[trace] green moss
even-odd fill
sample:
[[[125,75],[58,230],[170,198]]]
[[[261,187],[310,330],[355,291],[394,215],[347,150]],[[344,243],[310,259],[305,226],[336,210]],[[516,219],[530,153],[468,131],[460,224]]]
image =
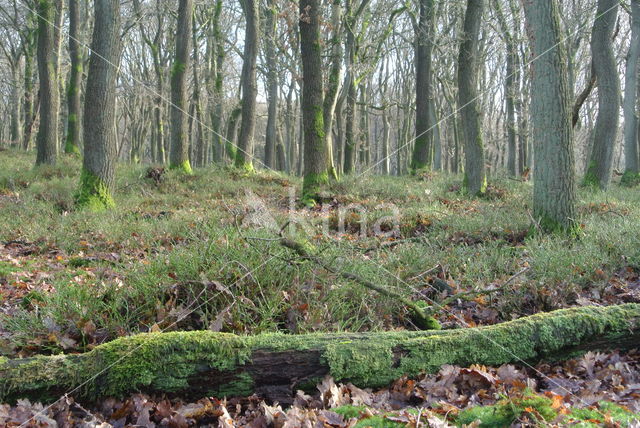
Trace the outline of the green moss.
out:
[[[323,186],[329,185],[329,175],[327,171],[320,173],[306,173],[303,180],[302,197],[302,204],[309,206],[313,206],[320,200],[320,192]]]
[[[182,162],[182,163],[175,165],[170,165],[170,169],[176,170],[188,175],[192,175],[193,173],[192,166],[191,168],[190,161],[187,159]]]
[[[594,160],[590,161],[585,174],[583,178],[582,185],[583,187],[595,190],[600,188],[599,180],[596,174],[596,168],[597,166]]]
[[[347,420],[354,418],[360,419],[353,427],[365,428],[366,427],[377,427],[381,428],[394,427],[405,427],[406,423],[395,422],[388,419],[385,416],[393,415],[393,413],[386,413],[382,415],[368,416],[366,411],[368,407],[362,406],[345,405],[331,410],[342,416]]]
[[[634,187],[639,185],[640,183],[640,173],[631,171],[625,171],[621,179],[621,185],[628,187]]]
[[[556,358],[573,357],[576,353],[569,350],[595,336],[612,339],[627,337],[630,323],[640,320],[640,304],[627,304],[613,307],[582,307],[541,314],[485,328],[422,332],[394,332],[359,334],[313,334],[299,335],[267,334],[247,337],[203,331],[144,334],[120,339],[97,347],[87,354],[44,357],[12,361],[10,370],[6,360],[0,362],[0,399],[15,396],[43,399],[43,395],[71,389],[98,373],[95,381],[88,382],[81,394],[88,396],[122,395],[137,390],[177,392],[186,390],[188,385],[206,385],[207,380],[202,378],[202,373],[211,373],[211,368],[230,379],[222,390],[212,392],[229,396],[246,394],[254,385],[249,373],[241,369],[255,351],[289,351],[316,350],[331,375],[338,381],[350,381],[361,387],[383,386],[404,375],[415,376],[423,372],[436,373],[443,364],[469,365],[474,364],[496,365],[518,360],[527,361],[551,355]]]
[[[324,117],[323,110],[322,106],[314,106],[314,119],[313,126],[317,137],[321,140],[320,144],[324,145],[325,132],[324,129]],[[319,149],[323,149],[323,147],[319,147]]]
[[[533,236],[540,232],[563,235],[571,237],[578,237],[582,231],[579,224],[574,219],[567,219],[565,223],[559,221],[547,215],[536,215],[538,225],[540,230],[539,230],[534,226],[532,226],[528,235]]]
[[[211,392],[209,395],[220,398],[238,396],[250,396],[255,390],[255,383],[252,377],[247,373],[240,373],[237,377],[237,379],[231,381],[224,386]]]
[[[619,424],[619,426],[625,427],[630,426],[632,422],[636,422],[640,420],[640,414],[635,414],[625,408],[610,402],[598,402],[599,409],[591,408],[577,409],[573,409],[569,415],[563,420],[573,426],[582,428],[591,427],[596,427],[613,423],[613,425]]]
[[[186,64],[178,61],[175,61],[171,69],[171,78],[175,78],[178,74],[182,74],[185,72],[186,68]]]
[[[255,169],[252,162],[244,160],[244,157],[239,156],[236,152],[234,167],[242,172],[242,173],[251,174],[255,172]]]
[[[104,181],[89,171],[83,168],[80,179],[80,184],[79,189],[75,196],[76,205],[82,208],[86,208],[92,211],[100,211],[115,207],[115,203],[111,195],[111,191]]]
[[[541,418],[545,421],[551,421],[557,417],[557,413],[552,406],[552,400],[544,396],[536,395],[528,392],[522,397],[504,399],[492,406],[476,406],[461,412],[456,419],[456,425],[461,426],[468,425],[479,420],[481,428],[500,428],[509,426],[524,414],[528,414],[531,419]],[[536,422],[543,423],[542,419]]]

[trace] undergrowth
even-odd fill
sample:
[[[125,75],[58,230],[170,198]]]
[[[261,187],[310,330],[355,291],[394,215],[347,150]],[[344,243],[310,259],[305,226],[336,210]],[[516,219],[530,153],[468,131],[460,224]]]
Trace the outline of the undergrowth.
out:
[[[350,177],[332,185],[324,205],[306,211],[288,197],[300,193],[301,180],[275,173],[240,174],[232,169],[214,167],[186,176],[168,170],[159,181],[148,179],[145,166],[118,165],[114,210],[97,213],[75,210],[73,196],[79,183],[80,162],[74,157],[62,157],[57,166],[33,169],[33,155],[9,150],[0,155],[0,242],[18,241],[34,245],[38,251],[12,264],[0,263],[0,284],[6,289],[17,289],[26,282],[28,293],[0,292],[0,300],[13,308],[0,318],[0,351],[4,354],[82,350],[116,337],[144,331],[209,329],[245,334],[267,332],[356,331],[413,328],[405,307],[295,256],[275,242],[281,227],[295,238],[308,240],[325,262],[340,271],[348,271],[414,299],[439,299],[432,291],[434,280],[445,281],[455,291],[483,290],[498,287],[523,270],[506,291],[484,302],[504,319],[573,304],[582,290],[603,288],[609,276],[622,268],[640,268],[640,195],[637,190],[615,185],[606,193],[580,189],[579,209],[582,232],[578,239],[530,234],[532,184],[500,179],[492,184],[492,198],[470,199],[458,190],[461,177],[439,174],[423,177]],[[451,318],[445,310],[437,316]]]

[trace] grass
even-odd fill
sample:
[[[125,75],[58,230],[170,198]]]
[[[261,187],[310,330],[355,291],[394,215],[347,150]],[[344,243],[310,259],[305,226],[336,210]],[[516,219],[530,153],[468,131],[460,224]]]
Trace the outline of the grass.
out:
[[[405,307],[299,259],[273,241],[282,225],[294,219],[287,231],[299,239],[307,239],[328,263],[416,299],[428,289],[426,272],[435,268],[459,291],[484,289],[503,283],[527,265],[530,270],[513,282],[510,291],[490,302],[502,319],[571,304],[582,289],[604,287],[606,277],[624,267],[640,268],[640,194],[636,189],[615,185],[607,193],[580,190],[579,210],[583,233],[573,240],[559,236],[529,235],[532,184],[507,180],[493,182],[492,198],[469,199],[458,191],[461,177],[436,174],[427,181],[420,177],[353,177],[332,185],[325,209],[289,211],[289,194],[299,195],[301,183],[298,179],[272,173],[242,174],[227,168],[196,169],[191,177],[168,171],[160,183],[146,178],[146,167],[118,165],[114,210],[98,213],[75,210],[72,199],[79,181],[80,162],[74,157],[62,157],[57,166],[33,169],[33,155],[7,150],[0,155],[0,242],[18,240],[36,244],[39,251],[20,260],[21,266],[0,263],[0,288],[13,289],[19,281],[28,281],[29,293],[0,294],[0,303],[14,305],[9,316],[0,316],[0,351],[4,354],[82,350],[116,337],[142,331],[210,328],[244,334],[265,332],[356,331],[411,328]],[[400,214],[397,231],[389,215]],[[376,222],[388,236],[375,236]],[[36,272],[46,272],[46,279],[38,278]],[[341,234],[341,208],[345,227]],[[256,221],[268,227],[249,226]]]

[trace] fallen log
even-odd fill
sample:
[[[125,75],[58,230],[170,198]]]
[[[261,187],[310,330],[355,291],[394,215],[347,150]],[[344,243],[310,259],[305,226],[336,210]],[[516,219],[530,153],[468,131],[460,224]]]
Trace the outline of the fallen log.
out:
[[[534,362],[544,359],[560,360],[591,350],[629,349],[640,345],[640,304],[626,304],[617,306],[574,308],[539,314],[488,327],[435,331],[289,335],[275,334],[244,336],[204,331],[143,334],[116,340],[79,355],[40,356],[13,360],[0,358],[0,402],[24,398],[42,401],[56,399],[64,393],[91,399],[107,396],[120,396],[133,392],[179,394],[184,398],[215,397],[258,394],[268,399],[287,403],[295,390],[312,387],[327,373],[340,381],[349,381],[361,387],[383,386],[404,375],[414,376],[424,372],[435,372],[444,364],[468,365],[472,364],[497,365],[512,362]]]

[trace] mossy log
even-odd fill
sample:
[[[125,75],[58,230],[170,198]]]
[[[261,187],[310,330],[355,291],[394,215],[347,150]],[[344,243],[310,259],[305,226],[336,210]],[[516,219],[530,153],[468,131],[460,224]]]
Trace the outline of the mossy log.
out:
[[[627,349],[640,345],[640,304],[626,304],[617,306],[574,308],[539,314],[488,327],[438,331],[287,335],[271,334],[245,337],[204,331],[196,332],[149,333],[120,339],[97,347],[90,352],[78,355],[40,356],[32,358],[10,360],[0,358],[0,401],[27,398],[43,401],[54,399],[67,392],[90,399],[108,396],[119,396],[137,391],[168,393],[188,398],[258,394],[268,399],[287,403],[295,390],[313,386],[322,377],[329,374],[339,381],[349,381],[361,387],[383,386],[404,375],[414,376],[424,372],[435,372],[444,364],[468,365],[472,364],[499,365],[504,363],[535,362],[544,359],[558,360],[590,350]]]

